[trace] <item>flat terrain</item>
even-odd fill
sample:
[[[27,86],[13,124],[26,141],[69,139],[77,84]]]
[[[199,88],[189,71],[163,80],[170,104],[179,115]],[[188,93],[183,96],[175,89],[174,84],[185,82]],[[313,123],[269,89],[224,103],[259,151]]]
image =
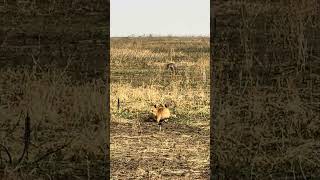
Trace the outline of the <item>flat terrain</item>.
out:
[[[148,179],[209,179],[209,138],[210,130],[209,125],[210,121],[209,104],[209,38],[113,38],[111,42],[111,118],[111,174],[113,179]],[[170,109],[176,116],[163,123],[161,132],[156,122],[148,119],[149,113],[153,104],[161,104],[159,103],[172,102]],[[172,74],[165,66],[172,61],[177,65],[177,74]],[[119,98],[120,104],[119,110],[117,102]]]

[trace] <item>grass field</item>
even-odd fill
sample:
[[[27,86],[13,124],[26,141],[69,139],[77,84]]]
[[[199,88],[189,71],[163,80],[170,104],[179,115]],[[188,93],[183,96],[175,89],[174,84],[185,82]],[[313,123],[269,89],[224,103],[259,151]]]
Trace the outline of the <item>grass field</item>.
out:
[[[106,140],[105,122],[106,116],[106,104],[105,99],[106,95],[104,82],[99,78],[92,81],[83,81],[72,79],[63,69],[42,67],[41,71],[36,65],[33,68],[27,67],[5,68],[0,69],[0,90],[1,94],[0,105],[0,136],[1,140],[0,145],[0,177],[4,179],[34,179],[38,178],[47,179],[91,179],[102,179],[105,175],[105,170],[106,163],[104,159],[106,153],[103,146]]]
[[[209,38],[181,38],[169,37],[155,38],[111,38],[111,45],[111,121],[111,174],[113,179],[141,178],[146,179],[209,179],[209,128],[210,118],[209,99],[210,95],[209,76]],[[149,113],[153,104],[167,103],[172,101],[171,112],[177,116],[162,124],[162,131],[160,131],[156,122],[148,120]],[[177,65],[177,74],[172,74],[165,66],[172,61]],[[118,110],[118,98],[121,103]]]
[[[214,81],[213,107],[216,120],[214,133],[215,145],[211,154],[215,159],[214,173],[221,179],[320,179],[320,164],[319,153],[320,141],[319,137],[320,129],[319,119],[320,81],[320,68],[319,59],[320,55],[319,36],[320,23],[319,18],[319,2],[313,0],[305,1],[272,1],[258,2],[246,0],[242,1],[215,1],[215,10],[217,21],[217,35],[211,47],[214,47],[213,64]]]

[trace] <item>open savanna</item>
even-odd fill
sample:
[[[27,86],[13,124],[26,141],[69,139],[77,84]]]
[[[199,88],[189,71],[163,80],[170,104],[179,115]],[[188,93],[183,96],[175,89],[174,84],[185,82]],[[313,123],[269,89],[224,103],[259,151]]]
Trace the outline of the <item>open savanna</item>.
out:
[[[103,179],[105,175],[106,163],[104,159],[106,153],[103,146],[106,140],[105,122],[106,116],[106,98],[105,83],[99,78],[91,81],[75,80],[63,69],[50,67],[28,66],[20,67],[9,67],[0,69],[0,152],[0,179]]]
[[[210,100],[209,71],[209,37],[140,37],[138,38],[111,38],[111,98],[110,102],[111,120],[110,134],[111,148],[111,175],[113,179],[209,179],[209,174],[210,110],[209,106]],[[169,108],[175,116],[162,124],[162,131],[160,131],[157,123],[148,119],[153,104],[165,103],[170,101],[173,105]],[[176,74],[171,73],[165,66],[173,61],[177,66]]]

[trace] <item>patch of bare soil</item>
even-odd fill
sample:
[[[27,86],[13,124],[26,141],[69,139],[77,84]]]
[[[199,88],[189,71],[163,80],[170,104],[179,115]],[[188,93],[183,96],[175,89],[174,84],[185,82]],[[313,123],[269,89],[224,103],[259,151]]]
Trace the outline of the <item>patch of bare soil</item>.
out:
[[[191,125],[179,124],[172,121],[164,122],[162,126],[161,132],[156,122],[152,122],[137,120],[128,120],[119,122],[111,122],[111,175],[113,179],[144,179],[148,178],[153,179],[209,179],[209,125],[204,123],[200,123],[196,125]]]

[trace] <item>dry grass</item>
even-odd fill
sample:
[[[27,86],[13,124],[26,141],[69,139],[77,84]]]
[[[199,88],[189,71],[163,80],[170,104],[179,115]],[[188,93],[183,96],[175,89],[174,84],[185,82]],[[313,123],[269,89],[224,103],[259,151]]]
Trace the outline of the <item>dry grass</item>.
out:
[[[99,80],[88,82],[73,81],[63,70],[50,68],[46,70],[41,71],[35,68],[19,67],[21,68],[14,68],[0,69],[0,89],[1,95],[0,108],[1,146],[0,165],[1,169],[0,176],[4,177],[8,179],[17,177],[22,179],[45,178],[89,178],[102,178],[105,172],[103,171],[105,165],[104,158],[103,144],[106,138],[104,126],[106,117],[105,104],[104,100],[106,95],[104,83]],[[25,155],[21,162],[19,159],[23,151],[24,141],[26,140],[25,131],[25,120],[28,112],[30,119],[30,127],[28,156]],[[10,163],[8,156],[3,149],[7,148],[12,159]]]
[[[179,178],[186,179],[207,179],[209,175],[209,82],[209,54],[208,39],[164,38],[135,38],[129,39],[124,38],[120,39],[112,39],[111,46],[111,115],[111,174],[114,179],[138,178],[167,179]],[[172,112],[176,117],[163,124],[162,132],[158,128],[157,123],[148,121],[148,117],[153,104],[163,103],[173,101]],[[167,62],[175,62],[178,67],[178,73],[174,76],[165,68]],[[119,97],[120,103],[120,110],[117,101]]]
[[[218,78],[214,80],[217,94],[214,101],[217,118],[217,129],[215,130],[216,148],[211,154],[217,158],[215,173],[220,175],[220,179],[230,179],[242,177],[244,179],[267,179],[291,177],[301,179],[319,178],[320,174],[319,168],[320,160],[318,155],[320,145],[319,112],[320,88],[319,39],[319,5],[317,1],[299,1],[268,2],[260,3],[249,1],[233,1],[217,4],[217,13],[226,15],[230,14],[230,23],[217,29],[219,34],[214,45],[216,50],[213,58],[215,62],[214,71]],[[217,15],[217,24],[222,24],[222,20]],[[240,25],[236,28],[227,27],[236,23]],[[231,20],[231,14],[237,14]]]

